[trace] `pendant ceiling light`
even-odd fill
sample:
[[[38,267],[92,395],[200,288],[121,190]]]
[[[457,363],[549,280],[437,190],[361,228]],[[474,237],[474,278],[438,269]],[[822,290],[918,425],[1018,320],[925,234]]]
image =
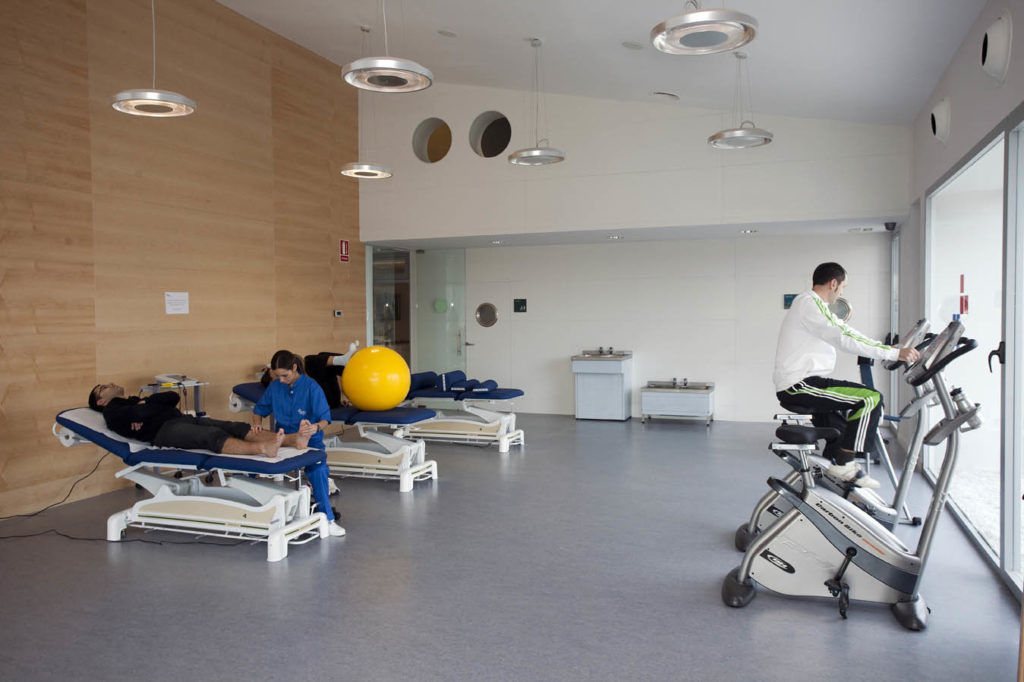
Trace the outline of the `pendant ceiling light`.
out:
[[[155,18],[155,0],[151,0],[153,71],[152,89],[146,89],[126,90],[118,93],[111,98],[111,105],[115,110],[132,115],[154,117],[175,117],[184,116],[194,113],[197,107],[194,101],[178,93],[174,92],[156,89],[156,41]]]
[[[708,138],[707,143],[717,149],[744,149],[767,145],[773,140],[773,134],[766,130],[757,128],[752,120],[749,74],[749,66],[746,72],[746,108],[744,108],[743,79],[744,67],[747,57],[745,53],[739,52],[735,53],[736,61],[736,85],[734,93],[733,110],[734,119],[737,123],[736,127],[725,129],[715,133]]]
[[[697,0],[689,0],[684,5],[684,13],[673,17],[657,25],[651,32],[652,43],[656,49],[669,54],[696,55],[724,52],[738,48],[748,43],[755,37],[758,26],[757,20],[748,15],[729,9],[702,10]]]
[[[530,43],[534,50],[534,72],[533,76],[534,94],[534,132],[535,146],[518,150],[508,156],[508,160],[511,164],[523,166],[539,166],[548,165],[560,162],[565,159],[565,154],[561,150],[548,146],[549,142],[546,138],[540,138],[540,101],[541,97],[540,76],[540,48],[542,44],[542,40],[538,38],[530,38]]]
[[[350,177],[364,179],[382,179],[391,177],[392,173],[388,168],[379,165],[356,162],[344,164],[341,170],[341,174]]]
[[[342,175],[359,179],[382,179],[391,177],[392,173],[387,167],[376,164],[357,161],[343,165],[340,171]],[[373,126],[371,134],[374,142],[376,142],[375,112],[373,99],[376,95],[372,93],[366,93],[359,96],[369,97],[370,119],[370,125]],[[362,53],[365,54],[371,28],[365,25],[360,27],[363,35]]]
[[[428,88],[432,84],[433,76],[430,70],[413,61],[395,58],[389,56],[385,1],[381,0],[381,8],[383,19],[385,57],[363,57],[344,66],[342,72],[345,81],[355,87],[371,91],[395,93],[414,92]]]

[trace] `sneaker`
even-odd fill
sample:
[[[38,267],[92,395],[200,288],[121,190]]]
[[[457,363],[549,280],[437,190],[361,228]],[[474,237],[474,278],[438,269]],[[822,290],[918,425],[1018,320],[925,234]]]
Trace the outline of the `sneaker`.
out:
[[[827,471],[828,476],[838,481],[851,484],[860,487],[873,489],[877,489],[881,486],[878,481],[864,473],[856,462],[851,462],[844,465],[832,464]]]

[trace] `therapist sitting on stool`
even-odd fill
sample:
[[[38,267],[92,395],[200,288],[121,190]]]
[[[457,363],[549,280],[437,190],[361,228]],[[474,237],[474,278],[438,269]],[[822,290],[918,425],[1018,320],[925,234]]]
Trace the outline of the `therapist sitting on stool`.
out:
[[[837,318],[827,307],[841,296],[847,283],[846,271],[840,264],[829,262],[817,266],[812,277],[812,290],[797,295],[785,317],[779,335],[773,378],[780,403],[787,409],[809,413],[846,412],[845,432],[828,473],[831,477],[865,488],[878,488],[880,484],[861,470],[853,458],[867,456],[868,447],[874,438],[882,411],[882,397],[880,393],[861,384],[827,377],[835,370],[837,348],[846,352],[881,360],[914,363],[920,356],[915,348],[895,348],[861,334]]]

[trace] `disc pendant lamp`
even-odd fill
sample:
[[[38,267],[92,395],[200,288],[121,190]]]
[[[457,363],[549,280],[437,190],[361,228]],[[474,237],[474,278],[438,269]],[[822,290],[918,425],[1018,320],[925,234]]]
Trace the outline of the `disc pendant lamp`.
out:
[[[384,179],[392,176],[391,170],[382,165],[358,161],[345,164],[341,167],[340,173],[345,176],[360,179]],[[364,96],[371,97],[369,101],[370,113],[370,123],[373,127],[372,134],[374,141],[376,140],[375,114],[372,97],[377,96],[373,94],[368,94]],[[369,37],[370,28],[364,25],[360,27],[363,35],[363,50],[364,54]]]
[[[530,38],[530,43],[534,50],[534,72],[533,76],[534,92],[534,132],[535,146],[518,150],[507,156],[509,163],[522,166],[542,166],[558,163],[565,160],[565,153],[559,149],[549,146],[548,138],[540,138],[540,101],[541,97],[540,78],[540,48],[542,44],[542,40],[538,38]]]
[[[186,116],[195,112],[197,107],[195,101],[175,92],[156,89],[156,41],[155,18],[155,0],[151,0],[152,47],[153,57],[153,77],[151,89],[138,89],[121,91],[111,98],[111,104],[114,109],[120,112],[137,116],[158,117],[175,117]]]
[[[748,43],[755,37],[759,24],[752,16],[729,9],[702,10],[697,0],[688,0],[684,5],[684,13],[670,18],[654,27],[651,32],[652,45],[657,49],[668,54],[695,55],[719,53],[736,49]]]
[[[430,70],[411,60],[389,57],[386,11],[384,0],[380,0],[383,19],[385,57],[363,57],[344,66],[342,72],[345,81],[355,87],[371,91],[393,93],[414,92],[428,88],[432,84],[433,76]]]
[[[741,52],[736,52],[736,85],[734,93],[733,112],[737,126],[716,132],[707,139],[709,145],[717,149],[731,150],[752,148],[766,145],[772,142],[773,134],[766,130],[756,127],[752,120],[749,75],[749,67],[745,70],[747,55]],[[746,98],[743,91],[744,77],[746,71]],[[746,99],[746,108],[743,106]]]

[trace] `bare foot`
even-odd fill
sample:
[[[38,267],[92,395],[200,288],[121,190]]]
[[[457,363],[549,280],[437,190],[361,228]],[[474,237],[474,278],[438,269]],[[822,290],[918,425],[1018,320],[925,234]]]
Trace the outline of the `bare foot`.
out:
[[[260,450],[263,455],[271,458],[276,456],[281,445],[284,439],[284,434],[283,429],[279,429],[274,439],[262,441],[260,443]]]
[[[307,448],[310,437],[310,435],[303,435],[300,427],[300,430],[294,434],[295,439],[294,446],[296,449],[303,450]]]

